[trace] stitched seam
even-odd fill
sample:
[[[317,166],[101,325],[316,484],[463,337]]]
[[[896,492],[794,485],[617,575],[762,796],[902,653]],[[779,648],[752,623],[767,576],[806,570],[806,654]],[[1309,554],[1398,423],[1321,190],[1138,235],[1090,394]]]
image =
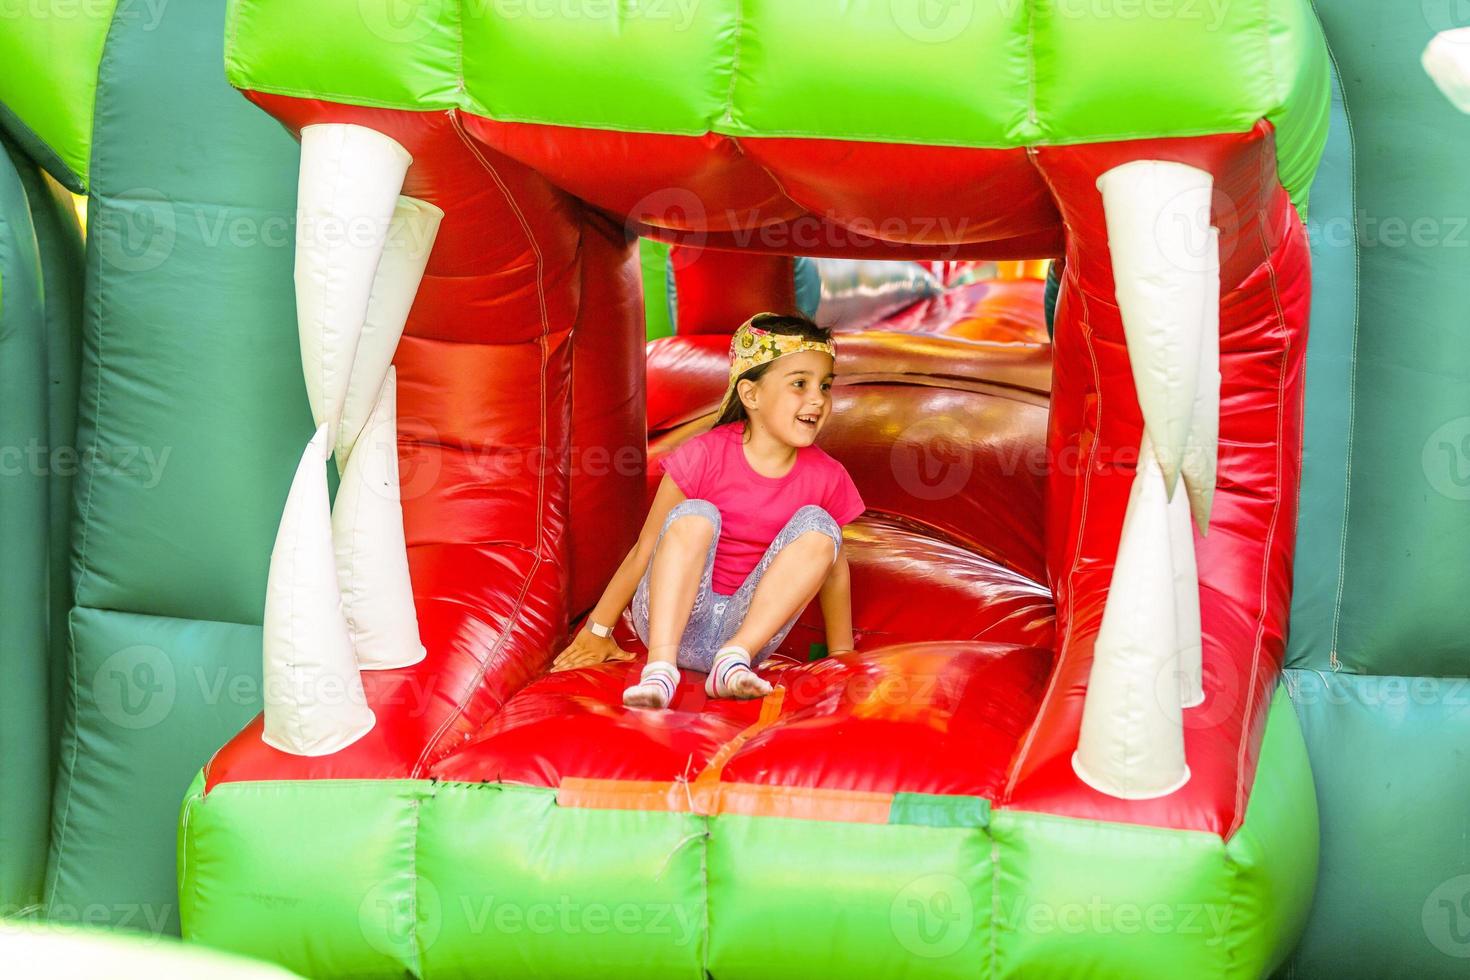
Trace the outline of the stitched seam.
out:
[[[736,19],[733,35],[732,52],[732,60],[730,82],[727,88],[724,110],[719,120],[734,125],[733,106],[735,89],[738,77],[740,64],[740,51],[744,22],[744,0],[737,0],[735,9]],[[715,131],[711,126],[711,132]]]
[[[1035,718],[1011,768],[1001,800],[997,804],[1010,802],[1015,786],[1060,681],[1064,651],[1060,646],[1064,639],[1058,623],[1055,627],[1056,659],[1047,688],[1038,707]],[[1081,561],[1082,529],[1085,525],[1090,498],[1091,478],[1094,468],[1093,452],[1098,442],[1094,439],[1087,459],[1083,483],[1081,509],[1077,526],[1077,539],[1067,573],[1066,622],[1068,636],[1074,627],[1075,619],[1071,610],[1075,595],[1075,576]],[[1090,323],[1090,314],[1085,294],[1076,281],[1076,261],[1069,261],[1064,274],[1074,280],[1073,287],[1080,300],[1082,309],[1078,324],[1086,345],[1092,370],[1093,385],[1097,393],[1097,427],[1100,431],[1104,404],[1103,392]]]
[[[467,686],[454,711],[437,728],[426,742],[412,771],[416,775],[422,771],[434,749],[454,722],[464,715],[470,701],[478,691],[489,667],[508,639],[538,570],[545,560],[543,551],[545,526],[544,513],[546,474],[547,467],[539,467],[536,510],[536,541],[533,559],[506,620],[507,624],[494,645],[480,662],[473,680]],[[547,436],[547,336],[549,329],[544,280],[544,256],[524,213],[499,174],[464,131],[456,114],[450,112],[450,121],[461,142],[486,171],[515,215],[536,259],[536,286],[541,326],[538,342],[540,350],[539,434],[544,448]]]
[[[1035,0],[1026,0],[1026,27],[1025,36],[1027,71],[1027,125],[1035,130],[1031,134],[1034,139],[1040,137],[1039,114],[1037,108],[1037,74],[1035,50],[1036,9]]]
[[[722,777],[725,766],[751,739],[780,721],[785,689],[779,686],[763,699],[757,720],[731,737],[707,760],[705,767],[691,782],[697,786],[718,787],[723,784]],[[720,802],[718,794],[708,816],[720,812]]]
[[[60,822],[50,848],[55,857],[49,883],[41,897],[43,904],[48,905],[59,881],[69,824],[69,814],[75,783],[75,771],[80,741],[78,727],[79,707],[75,624],[68,614],[69,649],[67,663],[71,692],[72,745],[69,758],[62,768],[65,775],[65,799],[61,807]],[[102,276],[88,276],[92,264],[86,260],[84,275],[84,316],[94,328],[97,345],[97,367],[93,432],[93,445],[101,440],[103,411],[104,344],[103,319],[100,314],[104,297]],[[108,44],[117,21],[115,7],[105,35],[96,70],[92,116],[91,158],[88,163],[87,180],[90,198],[97,195],[96,182],[100,152],[96,129],[97,108],[96,97],[102,90],[103,65],[107,62]],[[96,485],[95,467],[86,480],[86,501],[78,516],[81,524],[81,536],[78,547],[78,571],[76,585],[71,599],[74,607],[79,604],[89,569],[87,560],[91,511]],[[95,286],[95,302],[87,303],[87,285]],[[89,256],[94,246],[93,239],[88,235],[85,245]],[[78,411],[78,435],[82,420]]]
[[[291,598],[287,621],[291,626],[292,637],[298,637],[311,634],[297,628],[297,602],[302,590],[297,585],[300,581],[298,570],[298,562],[301,550],[300,543],[301,533],[300,516],[298,513],[296,531],[291,540],[291,581],[294,587],[289,590]],[[298,682],[296,647],[293,643],[291,657],[287,664],[293,692],[302,690]],[[290,717],[294,720],[299,744],[306,744],[306,735],[302,711],[296,710],[289,713]],[[291,504],[290,495],[288,491],[288,508]],[[293,474],[293,490],[295,481],[295,474]],[[269,594],[269,583],[266,588]],[[301,501],[297,501],[298,508]]]
[[[317,101],[328,101],[350,106],[399,110],[407,113],[458,112],[497,122],[639,134],[697,137],[711,133],[730,137],[755,135],[749,129],[733,132],[712,128],[701,129],[662,125],[657,131],[630,123],[611,122],[605,119],[551,119],[506,113],[492,116],[475,110],[484,107],[463,105],[468,100],[416,103],[364,97],[358,93],[330,92],[287,86],[263,86],[251,84],[240,88],[241,92],[286,96]],[[1034,143],[969,142],[957,139],[909,136],[888,131],[867,132],[852,130],[835,134],[807,129],[781,129],[762,127],[758,137],[787,137],[837,141],[870,142],[907,146],[927,146],[1022,151],[1034,145],[1048,147],[1086,146],[1094,143],[1249,134],[1258,122],[1254,118],[1237,128],[1210,126],[1153,131],[1126,131],[1090,134],[1072,139],[1058,139]]]
[[[1276,272],[1264,229],[1267,216],[1267,202],[1263,201],[1258,211],[1258,235],[1266,256],[1264,264],[1277,322],[1284,337],[1276,401],[1277,416],[1274,469],[1274,500],[1264,543],[1256,634],[1251,656],[1251,666],[1237,749],[1235,809],[1231,816],[1231,823],[1225,835],[1226,839],[1235,832],[1244,816],[1246,787],[1244,758],[1250,742],[1251,722],[1266,624],[1271,563],[1270,558],[1281,509],[1283,452],[1282,439],[1285,420],[1285,390],[1292,345],[1292,337],[1281,305]]]
[[[1350,237],[1354,268],[1352,329],[1348,368],[1346,441],[1344,468],[1343,508],[1337,560],[1337,584],[1331,618],[1331,637],[1329,651],[1329,665],[1334,672],[1341,668],[1338,654],[1346,571],[1346,563],[1356,418],[1357,353],[1360,323],[1361,271],[1361,253],[1355,226]],[[1341,80],[1341,72],[1335,55],[1329,47],[1328,55],[1338,79],[1339,90],[1343,90],[1342,106],[1348,133],[1348,161],[1349,211],[1350,219],[1357,216],[1356,138],[1350,109]]]
[[[436,784],[430,782],[428,797],[415,794],[411,799],[413,819],[409,840],[409,872],[411,887],[409,894],[409,927],[413,940],[414,974],[423,976],[423,954],[427,944],[418,923],[420,907],[419,892],[420,886],[418,853],[421,831],[421,808],[426,799],[432,799],[437,790]]]
[[[197,897],[198,893],[197,882],[193,881],[188,872],[190,864],[189,856],[193,842],[193,835],[189,832],[195,808],[204,803],[204,794],[201,786],[200,796],[188,799],[183,809],[182,822],[179,832],[183,835],[184,845],[181,858],[182,866],[178,869],[181,879],[191,881],[194,887],[190,887],[187,899],[191,907],[191,921],[197,910]],[[184,919],[183,908],[186,896],[180,893],[180,915],[182,937],[187,939],[187,934],[182,927]]]

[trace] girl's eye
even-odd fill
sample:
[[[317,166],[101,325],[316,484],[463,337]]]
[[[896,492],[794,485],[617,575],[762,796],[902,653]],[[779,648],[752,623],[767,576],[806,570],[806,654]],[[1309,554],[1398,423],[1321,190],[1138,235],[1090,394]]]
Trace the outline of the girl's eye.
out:
[[[822,390],[825,392],[829,392],[833,385],[829,382],[825,382],[822,386]]]

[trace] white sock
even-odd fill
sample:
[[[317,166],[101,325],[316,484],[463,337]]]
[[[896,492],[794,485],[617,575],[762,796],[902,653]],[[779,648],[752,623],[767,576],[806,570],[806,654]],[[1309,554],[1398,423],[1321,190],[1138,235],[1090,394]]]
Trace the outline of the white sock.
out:
[[[706,694],[711,697],[727,697],[746,698],[763,697],[771,692],[772,688],[770,684],[756,675],[750,666],[750,653],[739,645],[727,645],[719,650],[714,659],[705,684]]]
[[[625,706],[659,709],[666,708],[672,700],[679,680],[679,671],[674,665],[663,661],[651,661],[642,670],[639,683],[623,691],[623,702]]]

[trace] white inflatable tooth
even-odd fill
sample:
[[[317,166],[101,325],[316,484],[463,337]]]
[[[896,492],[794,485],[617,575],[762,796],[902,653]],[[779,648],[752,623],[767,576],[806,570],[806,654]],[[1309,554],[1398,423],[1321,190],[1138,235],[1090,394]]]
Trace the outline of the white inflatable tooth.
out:
[[[1192,497],[1177,492],[1168,504],[1168,525],[1175,606],[1174,620],[1178,662],[1179,694],[1182,708],[1196,707],[1203,702],[1202,675],[1202,642],[1199,583],[1191,509]]]
[[[1125,799],[1148,799],[1173,793],[1187,782],[1190,773],[1185,760],[1178,675],[1175,593],[1169,532],[1168,498],[1162,473],[1145,436],[1123,524],[1118,553],[1098,636],[1085,700],[1078,746],[1071,763],[1080,780],[1102,793]]]
[[[349,375],[336,446],[336,459],[339,472],[343,472],[354,445],[372,411],[399,342],[425,270],[444,212],[428,202],[400,195],[390,223],[384,248],[372,283],[362,332]]]
[[[1207,534],[1216,486],[1217,475],[1221,377],[1219,320],[1220,312],[1220,274],[1218,229],[1208,229],[1208,245],[1205,256],[1205,282],[1200,350],[1200,361],[1195,398],[1182,466],[1182,473],[1194,521],[1202,534]]]
[[[1431,39],[1421,57],[1421,63],[1425,71],[1454,106],[1464,113],[1470,113],[1470,26],[1440,32]]]
[[[1199,368],[1203,302],[1206,287],[1209,246],[1208,234],[1213,178],[1210,173],[1185,164],[1144,159],[1123,164],[1104,173],[1096,182],[1102,196],[1117,300],[1127,344],[1134,383],[1146,430],[1157,454],[1170,497],[1176,488],[1193,413]]]
[[[302,147],[298,189],[295,283],[298,323],[303,372],[315,424],[327,424],[335,447],[351,372],[366,315],[371,288],[397,200],[411,157],[401,145],[383,134],[359,125],[329,123],[305,126],[301,132]]]
[[[316,756],[333,753],[355,742],[375,725],[375,714],[367,705],[338,586],[325,467],[330,454],[328,427],[322,424],[306,448],[294,475],[271,555],[263,622],[264,725],[262,739],[274,748],[297,755]]]
[[[408,566],[399,485],[396,406],[396,370],[390,366],[381,384],[375,407],[346,465],[331,516],[337,571],[343,597],[343,607],[361,669],[392,669],[411,665],[424,659]]]

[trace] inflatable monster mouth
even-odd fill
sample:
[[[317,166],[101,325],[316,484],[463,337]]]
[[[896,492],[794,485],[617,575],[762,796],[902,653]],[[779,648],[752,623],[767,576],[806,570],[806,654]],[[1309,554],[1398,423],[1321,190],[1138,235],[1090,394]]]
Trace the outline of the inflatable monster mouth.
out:
[[[1299,468],[1309,258],[1299,210],[1319,152],[1327,100],[1325,56],[1305,4],[1276,0],[1224,11],[1216,28],[1175,16],[1164,31],[1060,16],[1047,4],[974,11],[955,29],[848,5],[707,4],[681,29],[649,19],[535,19],[424,4],[399,23],[320,3],[307,9],[247,0],[233,7],[227,63],[232,83],[295,133],[333,133],[402,150],[377,168],[304,137],[301,211],[347,220],[352,200],[425,202],[443,215],[395,357],[403,519],[424,659],[362,676],[372,728],[328,733],[311,756],[270,747],[269,711],[213,757],[186,801],[180,843],[185,936],[279,960],[316,975],[552,973],[891,975],[918,961],[945,975],[1260,975],[1289,950],[1311,892],[1316,817],[1296,720],[1273,699],[1284,644]],[[1066,257],[1054,344],[1045,475],[986,484],[983,505],[1011,514],[983,523],[966,496],[925,509],[876,468],[849,463],[876,517],[848,531],[878,567],[901,532],[873,530],[885,514],[945,525],[1013,577],[1035,615],[1013,617],[975,592],[884,572],[909,603],[973,604],[969,629],[784,671],[781,693],[758,705],[708,703],[653,717],[620,708],[626,664],[536,680],[565,634],[568,615],[592,603],[644,513],[643,468],[573,477],[572,450],[644,444],[642,341],[628,230],[672,241],[763,252],[926,258]],[[321,312],[306,382],[339,456],[354,452],[333,427],[354,397],[329,337],[378,267],[372,250],[323,258],[310,238],[298,245],[298,307]],[[1026,926],[1029,908],[1136,910],[1201,906],[1221,914],[1120,943],[1111,927],[1049,933]],[[531,928],[528,909],[547,903],[663,909],[690,930]],[[939,694],[885,703],[851,694],[854,677],[875,685],[937,680]],[[852,458],[893,448],[869,405]],[[488,898],[519,909],[518,929],[471,915]],[[1186,658],[1163,676],[1148,655],[1162,644]],[[975,417],[975,458],[990,460],[985,415]],[[1198,672],[1184,649],[1192,615],[1199,620]],[[510,476],[485,480],[486,456],[510,461]],[[1034,626],[1046,618],[1045,581],[1055,602],[1055,632]],[[913,908],[945,913],[934,936]]]

